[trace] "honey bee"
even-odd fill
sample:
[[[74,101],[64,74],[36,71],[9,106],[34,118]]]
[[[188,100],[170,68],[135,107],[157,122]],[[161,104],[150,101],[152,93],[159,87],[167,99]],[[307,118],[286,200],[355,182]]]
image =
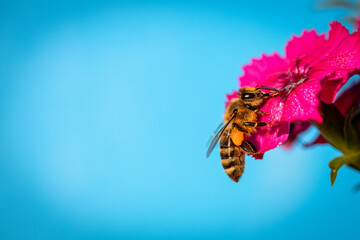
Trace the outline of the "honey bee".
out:
[[[258,114],[265,115],[269,113],[263,112],[257,108],[266,98],[276,95],[279,91],[274,88],[259,85],[254,88],[248,87],[241,88],[238,93],[238,98],[232,99],[227,107],[223,118],[224,120],[222,124],[217,128],[221,128],[212,139],[212,140],[206,154],[208,158],[218,141],[220,142],[220,150],[221,162],[226,173],[234,181],[237,183],[244,171],[245,159],[245,154],[253,154],[257,153],[256,147],[250,142],[246,140],[252,133],[256,132],[256,127],[262,127],[268,125],[270,122],[256,122]],[[266,93],[260,90],[261,89],[270,90],[270,92]]]

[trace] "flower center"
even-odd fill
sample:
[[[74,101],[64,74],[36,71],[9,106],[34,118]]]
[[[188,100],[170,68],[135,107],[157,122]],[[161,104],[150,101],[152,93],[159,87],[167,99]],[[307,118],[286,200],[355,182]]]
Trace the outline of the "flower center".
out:
[[[282,73],[279,77],[280,80],[284,82],[284,87],[279,91],[282,91],[288,94],[297,86],[301,84],[308,79],[309,75],[309,71],[311,70],[311,66],[310,68],[307,63],[305,64],[301,64],[301,60],[302,59],[299,58],[295,59],[295,64],[290,68],[289,68],[287,73]]]

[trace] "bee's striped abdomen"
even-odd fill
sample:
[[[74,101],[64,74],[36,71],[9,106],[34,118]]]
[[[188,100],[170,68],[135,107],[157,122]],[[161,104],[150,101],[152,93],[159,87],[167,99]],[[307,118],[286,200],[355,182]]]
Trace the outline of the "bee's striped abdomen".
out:
[[[233,143],[230,137],[231,131],[231,129],[226,129],[223,134],[220,138],[220,151],[221,161],[224,169],[227,174],[233,181],[238,182],[239,178],[240,178],[244,171],[245,159],[245,155],[240,149],[240,148]]]

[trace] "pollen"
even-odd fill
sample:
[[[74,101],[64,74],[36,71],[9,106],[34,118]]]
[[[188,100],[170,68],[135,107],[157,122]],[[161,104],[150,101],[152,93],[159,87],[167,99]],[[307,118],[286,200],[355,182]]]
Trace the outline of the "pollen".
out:
[[[233,128],[231,131],[231,139],[232,141],[236,146],[240,146],[244,140],[244,133],[240,131],[236,128]]]

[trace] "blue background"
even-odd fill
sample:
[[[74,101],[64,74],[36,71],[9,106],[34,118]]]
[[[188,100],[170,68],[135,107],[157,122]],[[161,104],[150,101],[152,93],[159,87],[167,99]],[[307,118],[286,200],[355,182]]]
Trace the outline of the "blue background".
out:
[[[329,147],[324,146],[305,149],[299,143],[294,150],[278,149],[268,152],[262,162],[247,158],[246,171],[238,185],[233,183],[224,172],[216,149],[209,159],[205,159],[206,141],[220,121],[224,110],[225,95],[238,87],[237,77],[242,73],[240,67],[262,53],[283,52],[284,45],[292,34],[300,34],[303,29],[315,28],[320,32],[326,32],[330,21],[339,18],[344,12],[335,10],[316,11],[313,1],[88,1],[77,0],[46,1],[1,1],[0,16],[0,239],[268,239],[359,239],[359,194],[354,193],[353,188],[360,180],[358,173],[348,168],[341,169],[334,187],[330,188],[328,162],[340,154]],[[317,133],[313,128],[301,141],[308,141]]]

